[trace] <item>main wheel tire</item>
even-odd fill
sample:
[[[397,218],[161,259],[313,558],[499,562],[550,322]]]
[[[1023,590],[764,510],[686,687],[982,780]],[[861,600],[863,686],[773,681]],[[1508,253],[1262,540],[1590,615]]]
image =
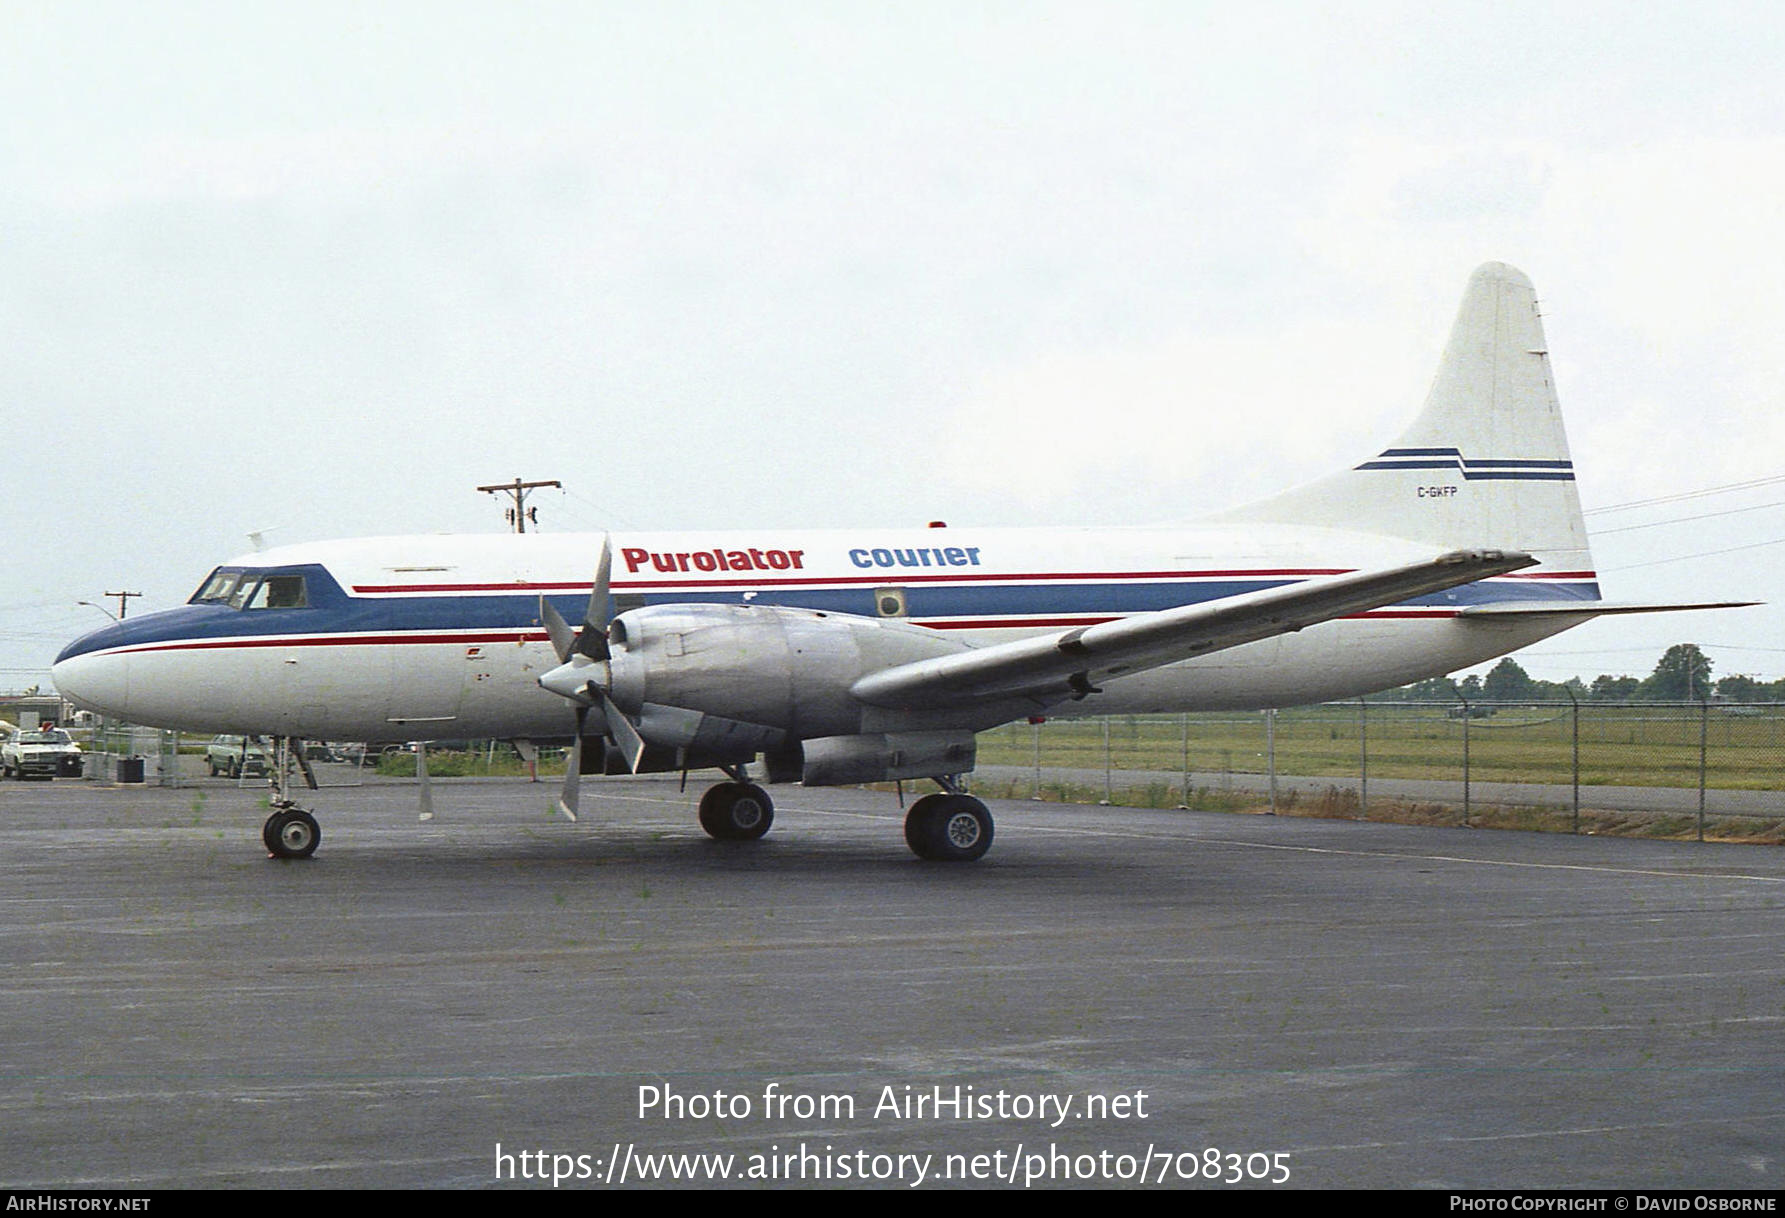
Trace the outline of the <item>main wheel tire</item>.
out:
[[[982,802],[968,795],[934,794],[918,800],[907,813],[905,833],[908,844],[915,854],[928,861],[963,862],[976,860],[984,855],[992,843],[994,827],[990,812]]]
[[[275,812],[267,820],[263,828],[263,841],[271,855],[278,858],[308,858],[314,853],[320,842],[321,834],[319,825],[313,816],[300,809],[288,809]]]
[[[715,785],[703,795],[699,808],[699,821],[704,831],[716,840],[727,841],[755,840],[767,833],[773,822],[773,803],[765,790],[753,784],[733,782]]]

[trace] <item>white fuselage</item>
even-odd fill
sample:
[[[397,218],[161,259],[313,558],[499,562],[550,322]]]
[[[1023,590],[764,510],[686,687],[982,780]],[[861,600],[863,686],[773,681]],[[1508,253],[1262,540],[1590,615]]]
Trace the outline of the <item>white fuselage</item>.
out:
[[[541,595],[573,623],[582,619],[602,539],[600,534],[394,537],[288,546],[243,557],[219,569],[251,579],[298,576],[304,604],[267,597],[200,603],[128,620],[72,642],[53,668],[57,686],[76,704],[138,723],[191,730],[375,741],[493,737],[548,739],[570,734],[565,701],[536,684],[558,662],[541,621]],[[1335,573],[1381,567],[1429,556],[1433,549],[1380,535],[1252,523],[1169,530],[934,529],[613,534],[614,613],[648,605],[746,602],[899,619],[979,646],[1214,599]],[[1260,708],[1345,698],[1452,671],[1514,650],[1591,617],[1598,594],[1593,572],[1538,568],[1122,678],[1050,714],[1082,715]],[[1457,617],[1464,606],[1533,598],[1582,603],[1582,614],[1501,619]]]

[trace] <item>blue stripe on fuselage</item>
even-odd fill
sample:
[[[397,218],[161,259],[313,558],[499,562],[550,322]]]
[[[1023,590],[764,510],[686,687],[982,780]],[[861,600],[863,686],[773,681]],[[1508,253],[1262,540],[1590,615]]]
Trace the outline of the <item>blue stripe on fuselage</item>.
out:
[[[275,638],[340,634],[399,634],[452,631],[540,631],[537,592],[351,597],[319,565],[278,570],[306,575],[310,604],[305,608],[240,610],[212,604],[196,604],[130,619],[91,633],[66,646],[57,661],[96,651],[231,638]],[[1189,581],[1113,581],[908,585],[904,589],[910,619],[949,619],[953,624],[985,617],[988,628],[998,627],[1000,618],[1137,614],[1222,599],[1299,581],[1263,578]],[[1458,608],[1507,600],[1597,601],[1597,582],[1518,580],[1476,583],[1402,602],[1400,608]],[[751,603],[875,617],[875,589],[852,587],[765,588],[751,598]],[[690,588],[621,595],[642,600],[645,607],[673,604],[739,604],[742,589],[702,590]],[[588,596],[559,594],[550,598],[567,621],[581,621]]]

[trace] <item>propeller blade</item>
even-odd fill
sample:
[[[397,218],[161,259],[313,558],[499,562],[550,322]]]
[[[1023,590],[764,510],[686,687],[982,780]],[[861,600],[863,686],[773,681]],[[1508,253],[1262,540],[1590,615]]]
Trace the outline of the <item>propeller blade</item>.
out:
[[[604,535],[591,595],[585,614],[583,627],[576,636],[575,652],[594,660],[604,660],[610,657],[607,636],[609,617],[608,610],[611,568],[611,542],[609,536]]]
[[[631,772],[635,774],[639,772],[639,765],[645,749],[645,743],[633,724],[603,691],[601,697],[610,733],[615,743],[624,754]]]
[[[584,745],[583,733],[588,709],[579,705],[576,711],[576,733],[566,758],[566,773],[557,808],[569,821],[576,822],[579,800],[582,750]]]
[[[575,738],[566,755],[566,770],[564,782],[556,809],[569,821],[576,822],[579,803],[581,764],[583,739],[580,735]]]
[[[540,599],[540,615],[558,659],[562,663],[567,661],[577,641],[575,633],[559,612],[543,595]]]

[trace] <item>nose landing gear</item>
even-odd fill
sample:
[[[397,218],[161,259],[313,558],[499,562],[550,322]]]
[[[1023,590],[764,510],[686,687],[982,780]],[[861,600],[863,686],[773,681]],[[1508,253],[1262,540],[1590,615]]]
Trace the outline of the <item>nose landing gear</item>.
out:
[[[268,771],[272,811],[263,826],[262,839],[271,857],[281,859],[305,859],[313,855],[321,840],[320,826],[314,816],[291,799],[292,768],[301,768],[308,787],[314,790],[318,785],[304,752],[303,741],[281,736],[275,742],[273,762]]]
[[[272,858],[309,858],[320,843],[321,833],[318,823],[310,813],[299,807],[277,808],[268,818],[263,828],[263,840]]]

